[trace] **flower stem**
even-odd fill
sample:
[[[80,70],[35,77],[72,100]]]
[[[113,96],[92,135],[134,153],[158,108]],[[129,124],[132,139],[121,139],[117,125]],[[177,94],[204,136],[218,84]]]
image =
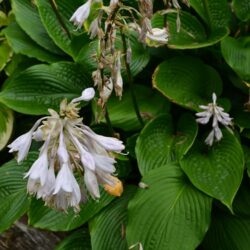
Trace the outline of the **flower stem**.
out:
[[[107,124],[110,135],[113,136],[115,135],[115,133],[113,129],[109,114],[106,103],[105,105],[104,112],[106,123]]]
[[[57,6],[55,0],[49,0],[51,6],[56,16],[56,17],[62,28],[65,32],[67,35],[69,39],[71,39],[71,35],[60,14],[59,14]]]
[[[126,38],[122,30],[122,28],[120,28],[121,38],[122,38],[123,50],[125,56],[125,60],[126,73],[127,73],[130,90],[132,100],[134,109],[138,120],[140,122],[141,126],[144,126],[144,122],[140,113],[138,104],[137,102],[135,93],[133,85],[133,79],[131,71],[130,66],[127,59],[127,47]]]

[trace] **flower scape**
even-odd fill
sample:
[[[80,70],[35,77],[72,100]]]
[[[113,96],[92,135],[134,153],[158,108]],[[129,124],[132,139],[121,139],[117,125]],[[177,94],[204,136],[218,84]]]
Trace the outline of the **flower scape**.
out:
[[[107,192],[116,196],[120,196],[124,190],[121,182],[117,177],[113,176],[116,170],[114,166],[115,162],[114,155],[121,152],[124,148],[123,142],[115,138],[99,135],[92,131],[88,126],[84,125],[78,113],[79,109],[78,106],[80,101],[90,101],[94,96],[95,92],[93,88],[88,88],[83,91],[81,97],[74,99],[68,103],[65,98],[61,103],[59,113],[51,109],[48,110],[51,115],[40,119],[36,122],[29,132],[19,137],[9,145],[10,152],[17,152],[17,160],[19,163],[26,158],[30,148],[32,139],[43,142],[38,158],[33,164],[25,176],[28,180],[27,189],[30,194],[44,200],[46,205],[61,210],[66,211],[69,207],[73,207],[75,211],[79,211],[79,205],[81,201],[87,201],[87,191],[93,199],[100,199],[99,185],[102,185]],[[83,175],[84,181],[81,181]]]

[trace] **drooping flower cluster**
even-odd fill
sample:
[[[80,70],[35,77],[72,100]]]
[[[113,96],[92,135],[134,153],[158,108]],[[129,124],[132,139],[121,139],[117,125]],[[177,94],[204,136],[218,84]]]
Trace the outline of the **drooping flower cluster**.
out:
[[[123,142],[115,138],[98,135],[87,126],[82,123],[82,119],[78,114],[79,108],[77,107],[80,101],[88,101],[94,97],[95,93],[93,88],[89,88],[84,90],[81,97],[73,99],[69,104],[66,99],[61,102],[60,109],[60,114],[49,108],[50,115],[38,120],[29,132],[19,137],[8,146],[11,152],[17,152],[17,161],[20,162],[25,159],[29,151],[32,139],[43,142],[38,159],[33,164],[25,176],[28,180],[27,191],[38,198],[42,198],[48,206],[66,211],[68,207],[72,207],[78,211],[80,202],[86,200],[87,194],[85,187],[94,200],[100,198],[99,184],[103,186],[105,190],[111,194],[119,196],[123,190],[121,181],[113,175],[116,170],[114,166],[115,162],[114,153],[120,153],[124,148]]]
[[[228,128],[228,126],[232,125],[232,119],[229,115],[228,113],[224,112],[224,110],[222,107],[218,106],[216,102],[217,98],[216,94],[214,93],[213,92],[212,97],[213,102],[208,104],[207,106],[203,105],[198,106],[205,111],[201,112],[196,113],[196,114],[199,118],[196,119],[197,122],[203,124],[207,124],[209,121],[211,117],[212,119],[212,130],[207,137],[205,141],[205,143],[211,146],[213,144],[214,140],[218,141],[222,139],[223,135],[221,130],[219,126],[219,122],[220,123],[227,128]]]

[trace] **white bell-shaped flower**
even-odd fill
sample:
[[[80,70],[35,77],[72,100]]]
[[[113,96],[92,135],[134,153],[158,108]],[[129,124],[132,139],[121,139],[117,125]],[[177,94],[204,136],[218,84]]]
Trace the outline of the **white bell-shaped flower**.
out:
[[[31,127],[30,131],[20,136],[14,141],[10,144],[7,146],[11,149],[9,151],[10,153],[14,152],[17,152],[17,162],[19,163],[25,159],[26,158],[29,151],[31,145],[33,132],[36,130],[42,120],[47,118],[48,117],[44,117],[36,121],[36,122],[32,128]]]
[[[44,144],[41,152],[38,158],[32,165],[29,171],[26,173],[25,178],[29,177],[28,182],[27,189],[30,194],[34,194],[37,193],[40,188],[45,185],[48,173],[48,164],[49,166],[48,157],[48,146],[50,138],[48,138],[46,142]]]
[[[116,138],[103,136],[102,135],[98,135],[88,129],[89,130],[85,130],[84,133],[93,139],[99,144],[107,150],[110,151],[112,151],[120,153],[125,148],[122,142]]]
[[[26,158],[30,148],[32,140],[32,131],[30,131],[26,133],[17,138],[17,139],[7,146],[11,149],[9,151],[10,153],[14,152],[17,152],[17,162],[19,163],[25,159]]]
[[[78,207],[79,203],[81,199],[81,192],[78,184],[72,172],[68,163],[63,163],[59,172],[56,178],[55,186],[53,194],[55,195],[55,199],[54,204],[56,208],[64,210],[67,210],[68,207]]]
[[[80,29],[85,21],[86,21],[89,16],[91,7],[92,0],[88,0],[85,4],[81,5],[74,13],[70,19],[70,21],[74,23],[75,26],[77,26],[77,29]]]
[[[94,199],[98,199],[100,198],[100,194],[99,187],[96,175],[93,171],[86,169],[85,170],[84,177],[84,181],[87,188],[89,192]]]
[[[37,191],[37,197],[38,199],[41,198],[46,201],[49,201],[51,198],[55,184],[56,177],[55,176],[54,166],[52,164],[49,168],[47,175],[46,181],[44,185]]]

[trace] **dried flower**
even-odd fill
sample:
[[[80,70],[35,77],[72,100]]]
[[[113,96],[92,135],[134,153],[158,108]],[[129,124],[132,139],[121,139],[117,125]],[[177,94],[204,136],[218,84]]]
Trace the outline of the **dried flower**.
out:
[[[123,88],[123,81],[121,73],[121,54],[119,50],[116,55],[114,69],[113,68],[114,80],[114,85],[115,91],[117,96],[121,97],[122,96]]]
[[[109,8],[110,6],[110,8],[114,8],[118,5],[119,1],[120,0],[110,0]]]
[[[212,125],[212,130],[209,134],[205,141],[206,143],[207,144],[211,146],[216,138],[216,142],[217,141],[221,140],[223,136],[221,131],[219,127],[219,123],[220,123],[227,128],[228,128],[228,126],[232,125],[232,119],[229,115],[228,113],[224,112],[224,109],[216,104],[217,97],[215,93],[213,93],[212,96],[213,103],[210,103],[206,106],[202,105],[198,106],[205,111],[196,113],[196,114],[199,118],[196,119],[197,122],[202,124],[206,124],[209,122],[210,118],[213,118]]]
[[[111,77],[109,78],[105,77],[105,82],[100,91],[100,97],[103,105],[107,102],[112,93],[113,89],[113,81]]]

